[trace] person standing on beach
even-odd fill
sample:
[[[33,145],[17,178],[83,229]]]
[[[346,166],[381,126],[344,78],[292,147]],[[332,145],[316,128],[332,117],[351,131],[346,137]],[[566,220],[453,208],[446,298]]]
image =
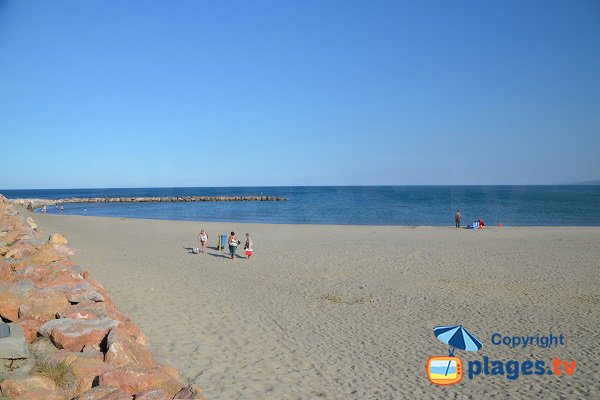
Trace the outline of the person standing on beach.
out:
[[[240,243],[241,243],[233,231],[232,231],[228,239],[229,251],[230,251],[231,259],[235,260],[237,256],[237,248]]]
[[[201,246],[201,250],[199,250],[203,253],[205,253],[207,244],[208,242],[208,236],[204,229],[202,229],[198,237],[198,240]]]
[[[253,248],[253,241],[250,236],[249,233],[246,233],[246,240],[245,245],[244,247],[247,258],[248,259],[250,259],[253,253],[252,246]]]
[[[456,228],[460,228],[460,224],[462,217],[460,210],[457,210],[455,214],[455,226]]]

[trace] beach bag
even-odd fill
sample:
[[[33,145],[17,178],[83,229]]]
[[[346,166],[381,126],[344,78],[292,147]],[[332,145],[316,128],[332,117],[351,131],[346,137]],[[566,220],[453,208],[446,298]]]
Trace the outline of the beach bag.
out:
[[[253,250],[251,249],[246,249],[246,253],[245,251],[246,256],[252,256],[253,252]]]

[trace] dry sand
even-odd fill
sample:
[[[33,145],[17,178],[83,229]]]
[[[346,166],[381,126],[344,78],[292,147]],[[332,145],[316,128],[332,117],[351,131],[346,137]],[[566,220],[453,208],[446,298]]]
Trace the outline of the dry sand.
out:
[[[600,398],[600,228],[494,228],[481,231],[435,227],[394,227],[271,225],[141,220],[73,216],[35,215],[43,233],[63,232],[79,252],[74,259],[104,284],[121,310],[134,319],[149,337],[152,346],[203,388],[209,399],[339,399],[504,398]],[[433,336],[433,326],[462,324],[482,340],[484,347],[477,353],[457,351],[464,363],[487,356],[496,360],[551,360],[555,357],[578,361],[573,376],[524,376],[512,381],[503,376],[479,376],[450,387],[433,386],[428,380],[424,369],[429,355],[447,355],[447,347]],[[255,240],[255,258],[232,261],[214,248],[217,234],[232,230],[241,235],[249,231]],[[490,336],[495,332],[505,335],[565,335],[565,347],[513,349],[491,345]],[[208,254],[189,254],[201,227],[211,235]]]

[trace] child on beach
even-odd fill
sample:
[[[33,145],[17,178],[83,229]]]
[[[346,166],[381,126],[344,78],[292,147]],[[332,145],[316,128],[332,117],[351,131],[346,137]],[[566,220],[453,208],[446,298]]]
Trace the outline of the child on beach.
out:
[[[244,248],[245,249],[245,253],[247,257],[247,259],[250,259],[253,253],[252,246],[253,246],[253,242],[249,234],[250,233],[246,233],[246,240]]]
[[[197,249],[198,253],[199,252],[205,253],[207,244],[208,242],[208,236],[204,229],[202,229],[198,237],[198,240],[201,246],[200,249]]]
[[[228,239],[228,242],[230,254],[232,260],[235,260],[237,256],[237,246],[241,243],[233,231],[232,231]]]

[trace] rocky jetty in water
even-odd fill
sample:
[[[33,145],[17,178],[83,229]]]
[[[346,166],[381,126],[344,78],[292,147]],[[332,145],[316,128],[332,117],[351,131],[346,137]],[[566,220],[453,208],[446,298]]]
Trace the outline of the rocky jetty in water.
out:
[[[59,204],[76,203],[99,203],[122,202],[132,202],[137,203],[150,202],[154,203],[159,202],[223,202],[256,201],[284,201],[288,198],[272,196],[171,196],[169,197],[108,197],[78,198],[74,197],[58,199],[27,199],[21,198],[8,200],[14,204],[24,206],[31,210],[45,206],[50,206]]]
[[[103,399],[138,400],[205,399],[199,387],[186,385],[176,369],[157,360],[148,347],[146,337],[130,319],[119,311],[102,285],[81,268],[73,263],[69,256],[74,252],[63,235],[54,232],[47,240],[42,239],[34,221],[16,211],[6,198],[0,195],[0,325],[0,398],[19,399],[58,399],[99,400]]]

